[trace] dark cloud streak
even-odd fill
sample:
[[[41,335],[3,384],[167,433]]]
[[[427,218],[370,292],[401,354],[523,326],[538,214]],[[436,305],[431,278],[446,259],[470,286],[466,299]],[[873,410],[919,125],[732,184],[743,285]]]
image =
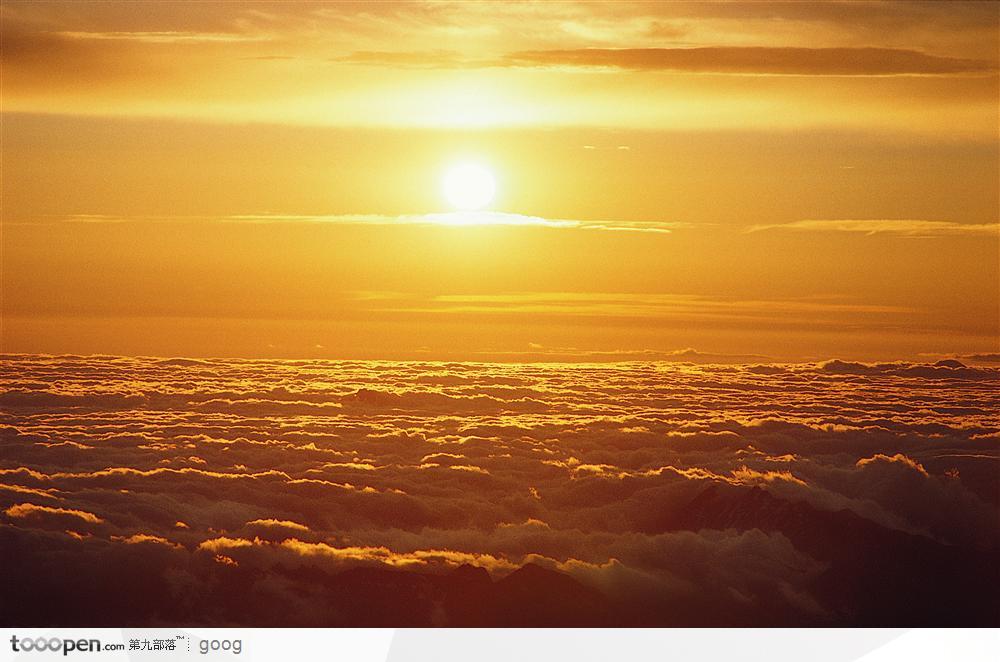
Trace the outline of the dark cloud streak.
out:
[[[593,48],[538,50],[513,52],[494,59],[467,58],[460,53],[446,50],[417,52],[362,51],[336,58],[332,61],[354,64],[395,67],[442,68],[531,67],[608,68],[638,71],[662,71],[703,74],[839,76],[995,74],[997,63],[982,60],[933,55],[909,49],[888,48],[720,47],[683,48]]]

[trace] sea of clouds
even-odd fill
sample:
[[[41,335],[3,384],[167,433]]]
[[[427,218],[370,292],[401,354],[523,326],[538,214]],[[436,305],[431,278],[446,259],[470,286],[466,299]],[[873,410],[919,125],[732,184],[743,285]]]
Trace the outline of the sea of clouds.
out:
[[[0,622],[4,625],[618,625],[1000,625],[998,555],[1000,548],[1000,369],[943,361],[934,364],[825,362],[816,364],[720,366],[646,362],[599,365],[214,360],[8,355],[4,357],[0,394]]]

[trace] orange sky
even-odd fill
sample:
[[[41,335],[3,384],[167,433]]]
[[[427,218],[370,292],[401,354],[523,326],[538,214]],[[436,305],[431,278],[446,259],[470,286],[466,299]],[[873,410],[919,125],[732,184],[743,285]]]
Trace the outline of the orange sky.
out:
[[[4,3],[2,10],[2,135],[3,351],[235,356],[575,360],[672,356],[688,347],[716,357],[885,359],[998,351],[998,5],[994,3],[655,4],[323,3]],[[483,213],[458,216],[441,193],[441,178],[452,164],[471,158],[490,167],[498,193]]]

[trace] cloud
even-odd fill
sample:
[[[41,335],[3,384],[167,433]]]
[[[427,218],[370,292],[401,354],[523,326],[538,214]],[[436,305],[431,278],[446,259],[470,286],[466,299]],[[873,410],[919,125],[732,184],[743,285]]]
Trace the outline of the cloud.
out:
[[[422,68],[475,68],[497,66],[498,62],[494,60],[469,58],[456,51],[439,49],[423,51],[357,51],[344,55],[331,58],[332,62],[347,64],[387,67]]]
[[[0,472],[0,553],[23,570],[0,577],[0,591],[14,598],[0,606],[0,623],[40,625],[195,622],[218,625],[874,625],[900,618],[929,623],[992,623],[1000,484],[992,392],[999,370],[946,359],[935,363],[699,364],[702,353],[682,349],[674,362],[527,364],[248,360],[6,355],[0,393],[44,393],[45,398],[7,398],[0,434],[5,450]],[[81,393],[139,395],[86,402],[63,399]],[[141,605],[119,586],[146,586]],[[63,585],[59,605],[39,598]],[[237,406],[201,407],[221,400]]]
[[[480,226],[530,226],[550,228],[666,233],[690,225],[682,222],[641,222],[637,221],[550,219],[535,216],[495,211],[478,211],[389,216],[381,215],[240,215],[227,217],[223,220],[231,222],[258,223],[292,222],[305,223],[330,223],[354,225],[437,225],[457,227]]]
[[[212,43],[248,42],[267,41],[267,36],[233,33],[181,31],[58,31],[50,33],[54,36],[74,40],[117,41],[125,41],[152,44],[189,44]]]
[[[99,517],[87,512],[76,510],[50,507],[37,505],[29,503],[22,503],[9,507],[4,511],[7,516],[13,518],[29,518],[41,514],[66,515],[77,518],[88,523],[98,524],[104,522]]]
[[[267,519],[256,519],[246,523],[245,529],[252,533],[256,531],[258,535],[263,534],[261,537],[265,537],[272,534],[279,536],[293,537],[308,534],[310,530],[308,526],[292,521],[269,518]]]
[[[961,223],[949,221],[893,219],[830,219],[828,220],[805,220],[781,224],[752,226],[748,231],[780,230],[859,233],[870,235],[892,235],[918,237],[956,236],[988,236],[996,238],[1000,232],[1000,223]]]
[[[693,73],[761,74],[827,76],[864,76],[914,74],[921,75],[996,72],[996,65],[982,60],[934,56],[911,50],[883,48],[807,48],[785,47],[699,47],[687,48],[569,49],[565,50],[528,51],[508,55],[506,60],[514,64],[529,66],[608,67],[618,69],[675,71]]]
[[[534,343],[529,343],[529,350],[521,352],[489,352],[494,361],[505,359],[532,362],[625,362],[652,361],[706,364],[738,364],[766,362],[772,360],[768,356],[749,354],[732,354],[704,352],[689,348],[668,351],[647,349],[643,350],[613,350],[609,351],[587,350],[570,347],[541,347]]]
[[[997,72],[997,64],[983,60],[933,55],[909,49],[891,48],[824,48],[744,46],[709,46],[677,48],[585,48],[517,51],[494,58],[470,58],[458,52],[442,50],[409,52],[361,51],[337,58],[337,62],[379,66],[432,68],[553,67],[615,69],[705,74],[831,76],[946,75],[965,74],[988,74]]]
[[[385,215],[373,214],[307,215],[281,214],[245,214],[220,217],[172,217],[122,216],[91,214],[79,214],[57,218],[25,221],[18,221],[17,225],[48,225],[56,223],[117,224],[129,223],[166,223],[200,221],[251,224],[302,224],[317,223],[343,225],[405,225],[459,227],[504,226],[592,230],[668,234],[676,230],[694,227],[690,223],[679,221],[652,221],[551,219],[528,215],[497,211],[468,211],[418,214]]]
[[[861,129],[940,131],[942,110],[962,119],[956,126],[984,140],[990,128],[986,107],[995,86],[995,16],[978,7],[863,9],[792,9],[769,3],[744,10],[735,6],[613,6],[474,3],[394,5],[380,8],[291,4],[266,10],[207,5],[194,12],[166,6],[153,13],[114,14],[99,4],[78,8],[50,3],[19,3],[4,11],[5,109],[22,112],[124,117],[169,117],[219,122],[315,125],[440,126],[551,125],[655,127],[667,116],[673,128],[746,127],[747,122],[774,128],[851,125]],[[859,84],[841,81],[820,99],[788,90],[808,83],[785,81],[748,96],[742,81],[681,81],[683,89],[631,85],[625,78],[636,71],[737,76],[852,76],[963,77],[945,90],[935,82],[912,80],[896,83],[908,88],[888,101],[876,86],[857,94]],[[450,74],[474,73],[478,76],[550,81],[519,95],[520,85],[490,85],[491,97],[472,104]],[[576,86],[571,95],[559,80],[565,70],[593,73],[592,85]],[[728,111],[706,111],[720,95],[726,96]],[[382,77],[391,76],[394,102],[387,103]],[[383,71],[349,71],[359,67],[381,67]],[[334,98],[324,92],[333,86],[340,91]],[[603,103],[609,96],[625,103]]]
[[[877,462],[881,462],[898,463],[911,469],[917,472],[925,477],[928,476],[927,471],[917,462],[902,454],[896,454],[890,457],[883,454],[877,454],[869,458],[861,458],[856,464],[857,467],[862,468]]]
[[[7,508],[4,513],[8,517],[14,519],[41,520],[54,519],[72,524],[101,524],[105,521],[92,513],[80,510],[53,507],[28,503],[20,503]]]
[[[505,317],[530,314],[537,320],[612,320],[673,325],[684,323],[711,323],[724,326],[753,326],[757,331],[764,326],[784,328],[832,328],[855,327],[858,315],[898,324],[902,316],[915,311],[904,307],[858,303],[837,299],[736,300],[732,297],[621,292],[509,292],[494,294],[452,294],[429,296],[391,292],[358,292],[353,294],[374,312],[424,316],[431,315],[469,316],[478,320],[485,316]],[[764,362],[768,357],[757,355],[730,355],[698,351],[693,349],[661,350],[594,351],[577,348],[530,348],[527,352],[490,352],[482,358],[489,360],[510,360],[519,356],[538,361],[647,360],[688,361],[705,363]]]
[[[668,234],[672,232],[695,228],[696,224],[680,221],[642,221],[551,219],[535,216],[495,211],[449,212],[421,214],[385,215],[369,214],[322,215],[256,214],[233,215],[222,217],[159,217],[137,216],[127,217],[85,214],[45,220],[24,221],[19,224],[88,223],[165,223],[194,221],[214,221],[228,223],[266,224],[279,223],[324,223],[344,225],[424,225],[452,227],[511,226],[559,229],[575,229]],[[808,219],[786,223],[745,226],[742,231],[757,232],[774,230],[855,233],[871,235],[881,234],[920,237],[953,236],[997,236],[1000,231],[1000,223],[962,223],[951,221],[912,219]]]
[[[914,364],[902,362],[890,363],[864,363],[836,360],[820,363],[820,369],[826,372],[845,375],[919,376],[931,379],[981,379],[988,378],[994,373],[990,369],[970,367],[956,360],[942,360],[932,364]]]
[[[995,363],[1000,363],[1000,353],[978,353],[974,354],[967,354],[959,355],[959,358],[966,359],[970,361],[990,364]]]

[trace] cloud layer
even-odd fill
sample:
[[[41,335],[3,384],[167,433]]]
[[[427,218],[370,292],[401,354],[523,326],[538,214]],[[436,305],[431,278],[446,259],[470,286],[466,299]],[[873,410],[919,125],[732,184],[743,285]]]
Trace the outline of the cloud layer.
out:
[[[4,573],[0,621],[7,625],[73,625],[174,623],[272,625],[833,625],[997,624],[998,370],[944,360],[934,364],[830,362],[787,365],[705,365],[641,362],[600,366],[162,359],[18,355],[5,357],[0,426],[0,552],[14,572]]]

